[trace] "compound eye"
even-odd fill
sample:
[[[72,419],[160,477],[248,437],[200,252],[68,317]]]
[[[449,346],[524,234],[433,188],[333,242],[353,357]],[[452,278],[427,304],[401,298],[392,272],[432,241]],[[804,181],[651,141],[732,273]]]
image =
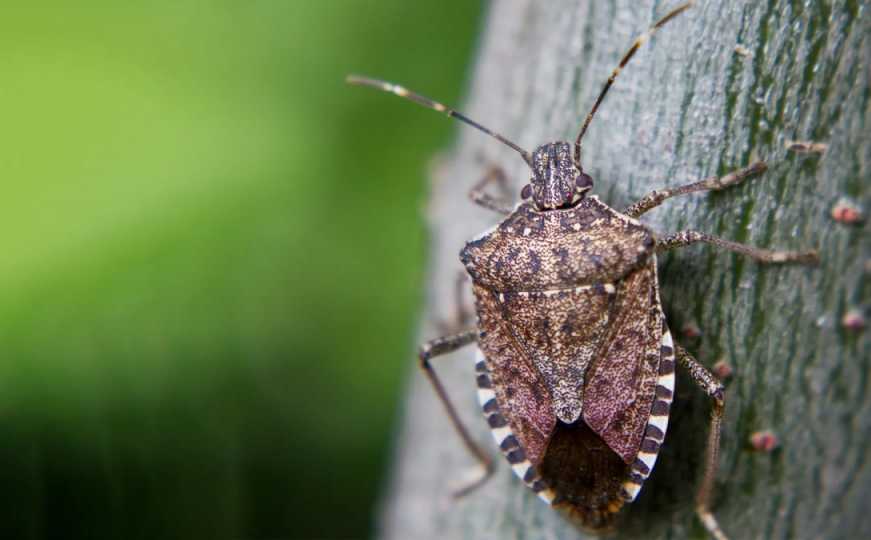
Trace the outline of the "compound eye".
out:
[[[522,188],[521,193],[521,198],[524,199],[529,199],[532,195],[532,188],[531,184],[527,184]]]
[[[593,187],[593,182],[592,178],[588,175],[584,173],[580,173],[576,179],[576,185],[578,189],[587,189]]]

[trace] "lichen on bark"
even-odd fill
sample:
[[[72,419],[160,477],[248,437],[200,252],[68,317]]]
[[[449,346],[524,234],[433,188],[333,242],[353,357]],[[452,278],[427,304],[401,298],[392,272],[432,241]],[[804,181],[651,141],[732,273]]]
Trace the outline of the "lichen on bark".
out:
[[[584,168],[596,180],[595,193],[618,209],[657,187],[674,186],[764,159],[770,171],[747,183],[720,193],[696,194],[671,200],[642,219],[661,233],[691,228],[763,247],[793,249],[818,247],[823,262],[817,268],[764,267],[735,255],[702,246],[683,249],[660,259],[662,298],[671,327],[678,336],[684,324],[697,324],[701,336],[677,338],[707,366],[726,358],[736,371],[729,383],[714,512],[731,538],[871,538],[871,398],[869,334],[841,328],[841,316],[852,307],[868,310],[871,291],[866,265],[871,255],[867,222],[849,226],[832,221],[829,210],[842,196],[869,210],[871,147],[871,28],[867,4],[854,0],[812,2],[773,0],[765,2],[700,2],[657,34],[622,72],[584,140]],[[501,0],[490,4],[467,102],[458,109],[527,148],[558,139],[572,140],[604,81],[634,37],[677,2],[615,0],[611,2]],[[451,486],[475,462],[466,455],[426,381],[414,370],[378,531],[381,538],[584,538],[536,498],[502,464],[488,484],[458,502],[450,499]],[[491,162],[505,166],[516,194],[530,173],[513,151],[472,130],[458,127],[458,142],[435,170],[428,216],[432,234],[427,312],[420,338],[436,337],[435,323],[453,310],[452,280],[460,268],[457,255],[465,241],[496,222],[498,217],[468,203],[465,193]],[[693,493],[699,480],[709,404],[680,369],[671,425],[657,465],[637,501],[625,509],[618,538],[705,538],[693,512]],[[434,362],[471,430],[498,458],[474,399],[472,348]],[[771,453],[754,453],[747,438],[761,428],[775,431],[782,445]],[[787,140],[815,140],[829,145],[825,154],[795,154],[784,149]]]

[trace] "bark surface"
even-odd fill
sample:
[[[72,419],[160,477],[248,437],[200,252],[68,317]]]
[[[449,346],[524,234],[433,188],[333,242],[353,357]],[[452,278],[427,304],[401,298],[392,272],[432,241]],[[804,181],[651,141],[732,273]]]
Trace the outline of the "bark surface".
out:
[[[584,168],[595,180],[594,194],[619,209],[653,189],[682,184],[764,159],[771,169],[743,185],[721,192],[674,198],[641,218],[661,234],[690,228],[763,247],[793,249],[818,247],[823,262],[818,268],[767,267],[708,246],[688,247],[660,257],[661,293],[668,320],[677,340],[707,366],[726,359],[736,371],[728,386],[714,511],[732,539],[871,538],[871,392],[871,329],[859,333],[842,328],[841,319],[850,308],[868,309],[871,298],[869,224],[845,225],[831,220],[830,209],[844,196],[867,211],[871,208],[871,108],[871,29],[867,4],[859,1],[773,1],[699,2],[646,43],[616,81],[584,140]],[[618,0],[609,2],[502,0],[491,3],[467,102],[458,109],[530,150],[547,141],[573,138],[608,75],[634,38],[677,2]],[[450,492],[474,463],[459,441],[423,375],[412,369],[391,479],[384,502],[379,537],[387,539],[455,538],[484,539],[585,538],[516,480],[494,446],[475,400],[474,346],[433,362],[468,426],[499,463],[493,479],[461,501],[451,501]],[[435,167],[428,216],[432,237],[428,309],[420,340],[437,337],[436,321],[449,318],[454,306],[453,286],[462,244],[498,221],[499,216],[470,204],[465,193],[492,162],[505,166],[515,198],[530,174],[518,154],[470,128],[458,128],[458,143]],[[707,535],[693,513],[695,487],[699,484],[710,403],[679,368],[677,392],[667,437],[655,469],[637,501],[622,511],[618,538],[703,538]],[[771,453],[753,452],[748,441],[752,431],[773,429],[782,445]],[[822,155],[786,152],[787,139],[825,142],[829,149]],[[683,335],[682,328],[696,324],[702,334],[694,338]]]

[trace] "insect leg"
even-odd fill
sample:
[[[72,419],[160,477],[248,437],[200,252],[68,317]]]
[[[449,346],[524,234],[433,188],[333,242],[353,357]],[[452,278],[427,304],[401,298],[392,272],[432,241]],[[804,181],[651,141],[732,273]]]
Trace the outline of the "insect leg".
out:
[[[495,165],[489,167],[483,178],[474,185],[467,195],[475,204],[502,214],[507,215],[511,213],[511,207],[500,201],[484,191],[485,187],[491,183],[497,183],[505,192],[507,189],[507,177],[504,171],[501,167]]]
[[[625,215],[635,218],[660,205],[664,200],[676,196],[700,191],[721,190],[741,183],[747,178],[765,171],[768,167],[762,161],[753,163],[747,167],[732,172],[722,177],[713,176],[697,182],[678,187],[652,191],[636,202],[622,211]]]
[[[747,256],[759,262],[772,264],[785,263],[814,264],[819,261],[817,250],[801,251],[777,251],[767,250],[734,242],[716,237],[698,231],[688,230],[675,233],[658,240],[657,252],[662,252],[669,249],[679,248],[700,242],[706,243]]]
[[[492,459],[472,438],[468,430],[459,417],[445,389],[430,363],[431,358],[449,353],[476,341],[478,334],[478,330],[469,330],[460,333],[431,340],[421,345],[418,353],[420,365],[433,387],[444,407],[455,429],[469,452],[473,455],[483,468],[481,476],[453,493],[456,498],[466,494],[482,484],[492,475],[494,468]]]
[[[785,142],[786,150],[802,154],[823,154],[828,149],[828,145],[825,143],[810,141],[802,141],[789,140]]]
[[[454,288],[454,311],[453,315],[449,320],[437,322],[438,329],[444,334],[451,334],[456,332],[467,326],[472,316],[471,311],[465,301],[465,292],[468,280],[468,275],[464,270],[460,270],[456,273]]]
[[[724,388],[717,378],[706,368],[695,360],[687,351],[679,346],[675,346],[677,361],[688,371],[694,381],[713,401],[709,433],[706,447],[704,475],[696,497],[696,511],[699,518],[711,535],[718,540],[728,540],[710,509],[710,504],[717,467],[720,442],[721,425],[724,412]]]

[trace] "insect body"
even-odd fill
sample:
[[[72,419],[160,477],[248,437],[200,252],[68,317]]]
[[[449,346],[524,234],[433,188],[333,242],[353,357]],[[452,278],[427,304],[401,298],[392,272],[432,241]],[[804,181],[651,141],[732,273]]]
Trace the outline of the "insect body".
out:
[[[727,188],[766,168],[759,162],[720,178],[715,177],[677,188],[654,191],[620,212],[589,194],[594,182],[581,168],[581,138],[615,78],[643,41],[668,21],[691,5],[685,4],[672,11],[633,43],[597,98],[572,148],[568,142],[547,143],[531,153],[450,108],[391,83],[352,76],[347,81],[388,91],[454,117],[490,135],[517,151],[531,168],[532,178],[521,191],[522,202],[511,210],[483,190],[487,183],[505,178],[499,169],[492,169],[469,195],[476,203],[507,215],[496,227],[467,243],[459,256],[472,281],[478,322],[476,328],[430,341],[420,348],[421,364],[466,446],[485,467],[480,481],[459,492],[465,493],[493,472],[490,457],[474,441],[458,417],[429,360],[477,341],[476,374],[479,400],[496,442],[515,473],[543,500],[590,529],[609,529],[622,505],[635,499],[653,468],[666,435],[674,387],[676,363],[684,366],[693,380],[714,400],[703,481],[698,489],[697,513],[714,538],[726,538],[709,508],[717,457],[724,398],[721,383],[673,340],[659,300],[656,253],[702,241],[769,263],[814,262],[815,252],[766,251],[690,230],[659,238],[636,218],[670,197],[692,192]]]
[[[582,521],[596,527],[604,526],[609,513],[634,497],[652,468],[667,426],[669,407],[674,386],[674,347],[659,304],[654,236],[645,226],[615,211],[594,197],[585,197],[570,207],[540,211],[534,202],[523,204],[491,233],[467,244],[460,256],[473,279],[479,330],[479,394],[491,427],[511,427],[509,431],[493,432],[500,445],[522,449],[507,456],[518,473],[544,499],[580,514]]]

